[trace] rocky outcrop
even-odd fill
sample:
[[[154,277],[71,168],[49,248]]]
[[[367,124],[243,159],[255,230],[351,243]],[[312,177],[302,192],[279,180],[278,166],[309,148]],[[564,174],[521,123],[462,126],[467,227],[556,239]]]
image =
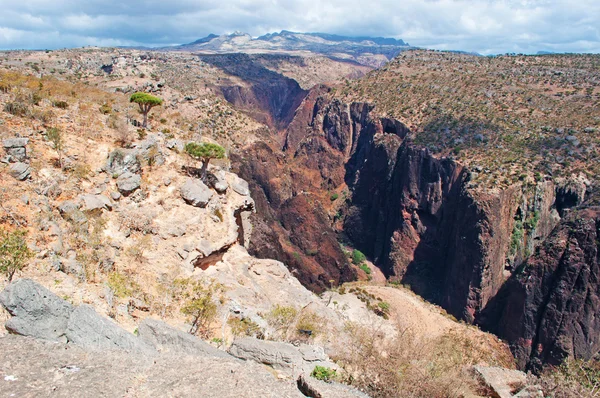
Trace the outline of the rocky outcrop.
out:
[[[330,368],[337,368],[337,366],[330,360],[321,347],[302,344],[297,347],[288,343],[268,341],[261,340],[249,337],[241,338],[235,340],[229,349],[228,352],[235,357],[246,360],[250,360],[267,365],[279,371],[291,374],[296,377],[303,373],[310,374],[316,366],[324,366]]]
[[[600,207],[591,207],[571,212],[527,261],[518,268],[483,314],[481,321],[482,325],[508,341],[520,367],[538,371],[544,362],[556,365],[568,357],[591,359],[600,349],[600,322],[597,315],[600,311],[600,263],[598,255],[600,247]]]
[[[55,341],[64,341],[69,318],[73,310],[73,306],[38,284],[29,279],[23,279],[12,282],[0,295],[0,302],[12,316],[6,323],[6,329],[15,334]]]

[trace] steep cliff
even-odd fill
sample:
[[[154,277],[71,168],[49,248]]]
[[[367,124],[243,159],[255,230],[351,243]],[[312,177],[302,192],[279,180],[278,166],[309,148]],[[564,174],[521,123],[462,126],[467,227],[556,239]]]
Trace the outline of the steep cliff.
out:
[[[600,263],[598,255],[600,244],[600,207],[595,206],[570,212],[533,255],[518,268],[483,314],[482,324],[509,342],[520,367],[538,371],[543,363],[560,364],[567,356],[590,360],[600,349],[600,321],[597,315],[600,310]]]

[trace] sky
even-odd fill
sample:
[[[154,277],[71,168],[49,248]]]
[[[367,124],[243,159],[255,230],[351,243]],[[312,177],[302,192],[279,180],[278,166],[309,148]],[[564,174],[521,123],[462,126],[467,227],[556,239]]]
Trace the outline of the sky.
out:
[[[129,46],[133,45],[160,46],[188,43],[212,33],[222,34],[240,31],[256,36],[285,29],[302,32],[320,32],[354,36],[380,36],[401,39],[415,46],[444,50],[458,50],[476,52],[487,55],[511,52],[522,53],[535,53],[539,51],[600,53],[600,0],[143,0],[0,0],[0,49],[51,49],[90,46]]]

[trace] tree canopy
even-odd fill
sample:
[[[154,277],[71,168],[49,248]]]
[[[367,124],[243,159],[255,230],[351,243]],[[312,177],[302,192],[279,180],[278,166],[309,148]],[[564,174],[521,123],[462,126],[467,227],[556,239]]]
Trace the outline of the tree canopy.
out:
[[[211,159],[221,159],[225,157],[225,149],[221,146],[217,144],[211,143],[201,143],[191,142],[186,144],[185,149],[186,153],[191,157],[202,162],[201,175],[201,180],[206,181],[207,172],[208,164]]]
[[[138,104],[140,108],[140,112],[144,115],[143,128],[147,127],[147,117],[148,113],[153,107],[162,105],[163,101],[161,98],[152,95],[148,93],[142,92],[137,92],[132,94],[130,98],[130,102]]]
[[[8,277],[9,282],[11,281],[15,273],[25,267],[27,260],[33,256],[33,254],[26,244],[25,238],[26,232],[23,230],[18,230],[10,232],[0,227],[0,272]]]

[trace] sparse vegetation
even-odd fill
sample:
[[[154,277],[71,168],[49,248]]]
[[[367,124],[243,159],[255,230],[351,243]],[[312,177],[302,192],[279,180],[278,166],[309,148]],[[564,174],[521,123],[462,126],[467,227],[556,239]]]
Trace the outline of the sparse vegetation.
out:
[[[9,282],[11,281],[15,274],[17,272],[23,269],[27,264],[27,262],[33,255],[25,240],[26,232],[22,230],[9,231],[3,228],[0,228],[0,272],[7,277]]]
[[[336,377],[338,372],[334,369],[318,365],[312,370],[311,377],[313,377],[319,380],[327,382],[333,381]]]

